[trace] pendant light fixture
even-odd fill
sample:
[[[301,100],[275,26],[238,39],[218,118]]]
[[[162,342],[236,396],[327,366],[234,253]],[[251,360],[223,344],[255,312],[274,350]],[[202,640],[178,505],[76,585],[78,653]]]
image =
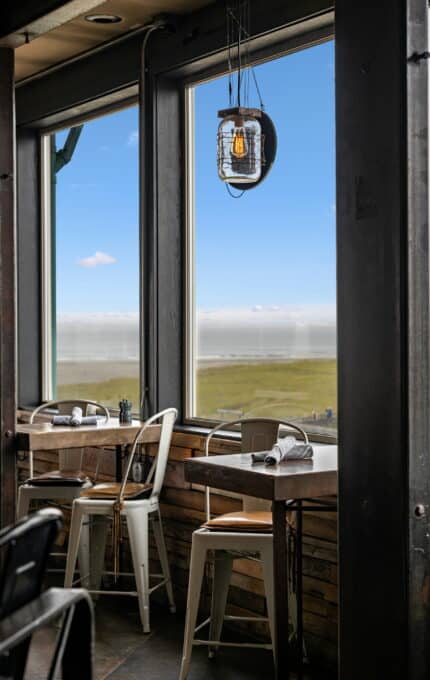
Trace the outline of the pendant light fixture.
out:
[[[266,176],[274,160],[276,152],[276,133],[272,122],[265,112],[254,69],[249,66],[249,36],[250,4],[249,0],[237,0],[226,4],[226,38],[228,53],[228,70],[229,108],[218,111],[218,116],[222,119],[218,127],[218,172],[220,179],[230,185],[243,191],[254,187]],[[252,76],[260,104],[259,108],[249,108],[250,80]],[[234,66],[233,52],[236,52],[236,62]],[[237,81],[234,87],[234,77]]]

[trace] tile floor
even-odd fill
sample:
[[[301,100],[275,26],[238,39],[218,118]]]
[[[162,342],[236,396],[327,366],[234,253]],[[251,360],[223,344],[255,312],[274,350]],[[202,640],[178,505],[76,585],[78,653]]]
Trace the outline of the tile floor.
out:
[[[96,604],[96,680],[177,680],[179,671],[184,619],[179,615],[171,615],[162,607],[152,606],[151,617],[152,632],[148,635],[141,634],[137,610],[137,603],[130,598],[101,597]],[[194,649],[189,680],[270,680],[273,676],[272,652],[264,650],[241,650],[223,648],[215,660],[208,660],[206,648],[200,647]],[[49,660],[49,652],[55,639],[56,629],[50,628],[39,632],[33,641],[26,674],[26,680],[41,680],[45,678]],[[329,676],[313,673],[306,674],[306,680],[328,680]]]

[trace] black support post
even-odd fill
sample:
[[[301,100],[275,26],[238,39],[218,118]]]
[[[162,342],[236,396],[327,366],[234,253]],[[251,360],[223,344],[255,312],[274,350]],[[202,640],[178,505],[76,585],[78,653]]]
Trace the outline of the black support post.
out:
[[[429,532],[430,476],[429,433],[429,291],[427,139],[428,131],[427,59],[416,56],[427,50],[427,2],[423,0],[383,0],[379,2],[340,0],[336,3],[337,174],[339,414],[340,677],[350,680],[360,679],[421,680],[430,677],[430,549]]]
[[[0,526],[13,522],[15,511],[15,446],[14,441],[16,410],[16,369],[15,346],[16,303],[15,190],[15,119],[14,96],[14,51],[10,48],[0,48]]]
[[[17,196],[19,195],[17,202],[17,257],[18,307],[17,316],[18,338],[18,351],[17,362],[19,367],[17,392],[19,406],[38,406],[41,402],[41,354],[40,321],[41,299],[40,252],[40,156],[39,151],[40,143],[38,131],[27,129],[17,129]]]

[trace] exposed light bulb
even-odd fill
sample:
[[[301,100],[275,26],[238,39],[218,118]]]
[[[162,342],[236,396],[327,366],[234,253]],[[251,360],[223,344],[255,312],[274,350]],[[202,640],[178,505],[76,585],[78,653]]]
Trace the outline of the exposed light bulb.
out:
[[[243,158],[247,155],[248,151],[248,146],[246,138],[246,134],[243,127],[235,127],[233,131],[233,137],[231,145],[231,153],[234,157],[239,159]]]

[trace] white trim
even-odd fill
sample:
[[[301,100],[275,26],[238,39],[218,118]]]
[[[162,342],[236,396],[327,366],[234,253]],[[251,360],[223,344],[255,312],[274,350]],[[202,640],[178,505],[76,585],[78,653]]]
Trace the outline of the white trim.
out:
[[[41,142],[41,337],[41,344],[42,392],[41,396],[43,401],[53,399],[53,381],[52,364],[53,360],[52,333],[52,275],[51,266],[52,262],[51,235],[51,201],[50,166],[51,162],[50,151],[50,135],[41,135]]]
[[[195,129],[194,87],[185,87],[185,118],[186,122],[185,133],[186,165],[186,184],[185,217],[186,225],[185,246],[185,275],[186,279],[185,308],[185,384],[184,388],[185,406],[185,418],[196,418],[196,369],[197,339],[195,271]]]

